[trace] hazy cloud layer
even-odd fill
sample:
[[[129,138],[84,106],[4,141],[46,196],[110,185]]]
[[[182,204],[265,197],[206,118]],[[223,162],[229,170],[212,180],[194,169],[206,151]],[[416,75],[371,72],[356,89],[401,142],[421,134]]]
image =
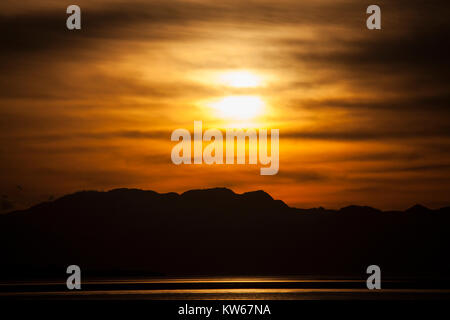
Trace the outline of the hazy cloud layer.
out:
[[[39,201],[47,197],[84,188],[140,187],[179,192],[194,187],[221,185],[243,189],[262,188],[291,204],[337,206],[348,202],[362,202],[384,208],[403,208],[420,201],[429,205],[448,204],[448,198],[450,154],[449,98],[450,82],[448,1],[378,1],[382,11],[382,31],[368,31],[365,26],[367,4],[354,0],[300,1],[296,0],[228,1],[189,0],[161,1],[80,0],[77,4],[82,8],[82,31],[70,31],[65,28],[66,4],[55,0],[40,1],[3,1],[0,5],[0,128],[0,193],[9,195],[0,202],[2,210]],[[278,127],[281,133],[280,174],[269,179],[261,178],[254,167],[176,167],[170,163],[170,131],[182,127],[192,131],[193,120],[204,120],[205,126],[223,128],[226,124],[205,106],[205,101],[240,94],[259,95],[267,102],[269,112],[261,120],[265,127]],[[268,77],[265,86],[256,88],[228,88],[214,82],[213,74],[235,69],[252,71]],[[388,190],[397,196],[382,197]],[[20,193],[16,184],[27,185]]]

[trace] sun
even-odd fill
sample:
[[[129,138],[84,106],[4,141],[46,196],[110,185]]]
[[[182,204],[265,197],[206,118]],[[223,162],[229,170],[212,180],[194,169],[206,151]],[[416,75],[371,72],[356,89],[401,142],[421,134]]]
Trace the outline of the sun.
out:
[[[209,105],[213,108],[218,112],[220,117],[229,119],[242,120],[253,118],[261,114],[263,111],[265,104],[263,100],[258,96],[228,96],[213,102]]]
[[[252,88],[261,86],[264,83],[261,77],[251,72],[247,71],[232,71],[230,72],[223,73],[218,76],[218,82],[226,86],[237,88]]]
[[[255,88],[265,86],[264,80],[262,76],[247,70],[232,70],[225,72],[217,73],[214,77],[213,83],[219,84],[233,89],[225,91],[228,95],[212,100],[207,101],[206,105],[215,111],[215,116],[225,120],[248,120],[253,119],[263,114],[266,108],[266,103],[259,95],[255,94]]]

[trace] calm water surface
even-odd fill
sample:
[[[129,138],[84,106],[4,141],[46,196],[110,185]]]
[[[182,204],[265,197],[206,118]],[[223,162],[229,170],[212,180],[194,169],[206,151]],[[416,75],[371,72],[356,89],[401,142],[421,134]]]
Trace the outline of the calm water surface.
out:
[[[199,277],[196,278],[166,278],[94,279],[83,281],[81,290],[70,291],[66,289],[65,281],[54,281],[0,282],[0,299],[97,299],[108,300],[113,299],[189,300],[287,300],[358,299],[450,299],[450,289],[448,281],[407,279],[382,281],[382,290],[366,290],[365,280],[347,279],[308,279],[297,277]]]

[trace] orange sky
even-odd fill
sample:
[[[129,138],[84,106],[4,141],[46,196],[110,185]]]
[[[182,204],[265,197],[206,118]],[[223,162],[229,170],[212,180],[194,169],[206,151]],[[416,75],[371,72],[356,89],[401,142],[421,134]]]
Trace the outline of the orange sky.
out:
[[[220,186],[230,187],[237,192],[263,189],[276,198],[299,207],[321,206],[335,208],[351,204],[371,205],[383,209],[405,208],[419,202],[435,208],[449,204],[450,158],[448,51],[441,43],[448,31],[445,15],[438,14],[446,2],[425,5],[419,1],[379,1],[382,11],[382,31],[368,31],[365,24],[367,4],[359,1],[303,1],[299,0],[231,1],[134,1],[77,1],[82,10],[82,31],[67,31],[65,5],[59,1],[3,1],[0,5],[1,42],[0,109],[0,189],[4,209],[21,207],[78,190],[105,190],[121,187],[143,188],[163,192]],[[247,127],[280,129],[280,172],[275,176],[260,176],[259,165],[173,165],[169,156],[175,143],[170,141],[170,133],[177,128],[193,129],[193,120],[201,120],[206,128]],[[229,112],[235,103],[242,103],[242,111]],[[247,108],[256,101],[254,112]]]

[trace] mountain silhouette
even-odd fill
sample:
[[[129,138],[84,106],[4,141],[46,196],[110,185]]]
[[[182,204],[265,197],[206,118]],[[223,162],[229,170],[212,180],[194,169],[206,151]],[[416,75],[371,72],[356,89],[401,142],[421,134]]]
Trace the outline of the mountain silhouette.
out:
[[[433,210],[417,205],[405,211],[385,212],[366,206],[349,206],[336,211],[322,208],[300,209],[290,207],[263,191],[257,191],[237,194],[227,188],[203,189],[181,193],[160,193],[135,189],[117,189],[106,192],[85,191],[67,195],[53,201],[42,203],[25,210],[0,215],[1,278],[23,277],[29,275],[44,277],[63,273],[68,265],[77,264],[87,275],[153,274],[176,275],[256,275],[261,274],[362,275],[368,265],[378,264],[386,275],[446,275],[450,266],[448,255],[450,245],[448,229],[450,218],[450,207]]]

